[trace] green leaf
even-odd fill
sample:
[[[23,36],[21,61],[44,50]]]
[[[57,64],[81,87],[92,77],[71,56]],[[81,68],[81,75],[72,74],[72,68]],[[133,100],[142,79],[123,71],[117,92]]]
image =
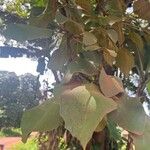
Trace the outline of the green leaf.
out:
[[[133,44],[134,43],[137,49],[138,48],[139,50],[143,50],[144,45],[143,41],[141,37],[138,33],[132,32],[131,31],[128,37],[132,40]]]
[[[68,66],[68,71],[69,69],[70,73],[74,74],[72,73],[78,73],[78,72],[89,75],[89,76],[92,75],[96,75],[98,73],[98,69],[94,64],[89,61],[85,60],[87,59],[81,58],[76,59],[78,60],[71,62]]]
[[[67,40],[65,36],[62,38],[62,39],[61,43],[59,47],[59,49],[55,50],[52,55],[48,63],[48,67],[49,69],[58,70],[62,70],[64,65],[69,59],[69,57],[67,47]]]
[[[150,1],[148,0],[138,0],[134,2],[133,7],[134,13],[138,15],[139,17],[143,19],[150,20],[150,10],[149,12],[150,8]]]
[[[54,103],[52,99],[46,101],[42,104],[24,112],[21,123],[22,135],[22,141],[25,143],[30,133],[34,131],[45,132],[43,131],[48,131],[52,130],[56,128],[62,124],[62,119],[60,115],[59,114],[59,109],[60,111],[59,105]]]
[[[124,91],[124,89],[121,81],[117,81],[120,79],[117,80],[114,76],[107,75],[104,69],[105,68],[102,68],[99,79],[99,82],[100,88],[103,94],[107,97],[111,97],[115,96],[120,93],[123,93]]]
[[[41,27],[45,28],[43,27],[47,27],[50,22],[55,18],[57,9],[57,0],[48,0],[48,2],[46,8],[42,14],[36,17],[34,16],[30,18],[30,24],[36,26]]]
[[[52,33],[52,31],[48,29],[40,28],[33,26],[22,24],[9,24],[4,32],[4,34],[7,38],[16,40],[22,42],[26,41],[27,40],[32,40],[42,38],[46,38],[51,37]]]
[[[123,49],[119,50],[119,51],[117,55],[116,62],[116,66],[120,68],[121,72],[123,72],[127,77],[129,75],[129,71],[131,71],[131,70],[134,66],[134,58],[132,54],[126,49]]]
[[[110,135],[110,139],[111,138],[117,141],[117,140],[121,140],[122,136],[121,138],[121,133],[119,129],[117,129],[117,125],[112,121],[108,120],[107,125]]]
[[[138,150],[149,150],[150,140],[150,119],[147,115],[146,117],[146,121],[145,128],[143,135],[137,136],[139,135],[133,135],[135,134],[132,135],[134,146],[135,144],[135,149]]]
[[[142,104],[140,103],[140,99],[136,98],[130,98],[126,96],[127,97],[122,98],[118,103],[118,109],[110,114],[109,118],[119,125],[121,127],[128,131],[139,135],[143,134],[144,129],[145,125],[145,113]]]
[[[72,34],[77,35],[75,34],[79,34],[79,35],[83,33],[84,29],[83,29],[82,25],[70,19],[66,21],[65,21],[63,25],[65,30]]]
[[[90,62],[92,62],[95,66],[99,67],[99,66],[101,63],[102,59],[100,55],[98,55],[97,51],[83,51],[82,54],[83,54],[85,59]]]
[[[89,46],[93,45],[97,43],[97,39],[95,35],[92,33],[88,32],[84,32],[83,37],[83,43],[85,46]]]
[[[148,93],[150,94],[150,83],[149,81],[146,85]]]
[[[63,118],[65,122],[65,126],[71,133],[71,134],[79,139],[84,149],[86,145],[91,138],[93,133],[101,120],[110,112],[116,109],[116,104],[113,100],[102,95],[97,87],[93,84],[78,85],[78,86],[74,84],[70,84],[66,90],[65,89],[61,96],[60,108],[61,106],[60,113]]]

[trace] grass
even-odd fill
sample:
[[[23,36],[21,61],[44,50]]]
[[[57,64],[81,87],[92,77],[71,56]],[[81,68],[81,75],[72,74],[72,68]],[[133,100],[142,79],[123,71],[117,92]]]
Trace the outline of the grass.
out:
[[[38,144],[36,139],[31,139],[26,142],[28,143],[23,144],[25,143],[19,143],[15,145],[10,149],[13,150],[38,150]]]
[[[0,132],[0,137],[20,137],[21,135],[21,129],[19,128],[2,128]]]

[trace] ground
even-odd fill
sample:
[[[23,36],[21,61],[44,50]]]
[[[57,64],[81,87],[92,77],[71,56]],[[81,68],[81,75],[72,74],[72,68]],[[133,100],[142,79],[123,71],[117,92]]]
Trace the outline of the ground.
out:
[[[0,149],[1,150],[12,150],[10,148],[15,144],[19,143],[20,141],[21,143],[21,138],[19,137],[3,137],[1,138],[0,139],[0,145],[4,145],[4,149],[1,149],[1,146]]]

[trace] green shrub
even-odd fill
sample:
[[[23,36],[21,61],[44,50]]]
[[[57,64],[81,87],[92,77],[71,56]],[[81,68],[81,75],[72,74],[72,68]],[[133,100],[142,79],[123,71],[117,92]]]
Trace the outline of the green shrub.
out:
[[[2,128],[0,132],[0,137],[17,137],[21,136],[21,129],[19,128]]]
[[[10,149],[13,150],[38,150],[38,143],[36,139],[31,139],[26,142],[28,143],[23,144],[25,143],[19,143],[15,145]]]

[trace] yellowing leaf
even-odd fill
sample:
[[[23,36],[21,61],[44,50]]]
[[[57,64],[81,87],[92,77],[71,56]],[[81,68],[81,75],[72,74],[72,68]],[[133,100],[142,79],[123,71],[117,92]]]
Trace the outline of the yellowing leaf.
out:
[[[75,0],[76,4],[80,6],[86,13],[90,13],[92,10],[92,6],[90,0]]]
[[[116,104],[113,100],[102,95],[97,87],[93,84],[84,84],[86,85],[74,86],[70,85],[70,88],[67,89],[62,93],[60,105],[61,109],[60,108],[60,113],[63,118],[65,122],[65,126],[71,133],[71,134],[79,139],[84,149],[91,138],[93,133],[98,125],[107,114],[115,109],[116,109]]]
[[[122,72],[127,76],[128,75],[130,70],[134,67],[134,58],[132,54],[126,49],[123,49],[119,50],[119,51],[117,55],[116,62],[116,66],[120,68],[121,72]]]
[[[49,131],[54,129],[61,125],[63,121],[59,113],[59,109],[60,109],[58,104],[56,104],[51,100],[47,100],[42,104],[24,112],[21,123],[22,134],[22,141],[25,143],[30,133],[33,132],[37,131],[40,132]]]
[[[90,45],[85,47],[84,49],[87,51],[93,51],[101,49],[100,48],[100,46],[96,43],[97,44]]]
[[[109,0],[107,3],[107,7],[109,14],[113,15],[111,16],[116,16],[121,17],[123,13],[125,10],[124,4],[123,0]]]
[[[105,60],[108,64],[112,66],[114,62],[117,55],[117,53],[115,51],[107,49],[104,49],[103,54],[103,56]]]
[[[93,32],[96,37],[98,41],[97,41],[100,46],[103,47],[107,47],[109,42],[109,40],[107,32],[102,28],[98,28],[93,31],[95,32]]]
[[[130,32],[129,37],[135,45],[139,50],[143,50],[144,45],[143,42],[142,38],[141,37],[138,33],[132,32]]]
[[[149,150],[150,140],[150,119],[147,115],[146,117],[146,121],[145,128],[143,135],[133,135],[135,134],[132,135],[134,146],[135,144],[135,149],[138,150]]]
[[[113,29],[109,29],[108,31],[107,29],[107,32],[111,40],[115,43],[118,41],[118,36],[117,32]]]
[[[123,93],[124,91],[122,84],[119,84],[121,83],[117,80],[116,79],[114,76],[107,75],[104,69],[102,68],[99,79],[99,82],[100,88],[103,94],[107,97],[111,97],[115,96],[120,93]]]
[[[84,29],[83,29],[82,25],[72,20],[66,20],[68,21],[64,22],[63,27],[64,25],[64,29],[72,34],[79,34],[79,35],[83,33]]]
[[[83,43],[85,46],[89,46],[93,45],[97,43],[97,39],[95,35],[92,33],[88,32],[84,32],[83,35]]]
[[[138,0],[136,1],[135,1],[133,5],[134,13],[138,15],[139,17],[143,19],[150,20],[150,10],[149,12],[150,8],[150,1],[148,0]]]
[[[126,96],[127,97],[122,98],[118,103],[118,109],[115,111],[111,113],[109,117],[121,127],[128,131],[139,135],[143,134],[145,125],[145,113],[142,105],[140,101],[140,99],[136,98],[130,98]]]
[[[123,23],[121,22],[115,22],[117,23],[113,24],[113,28],[115,29],[118,34],[118,39],[119,45],[120,47],[123,43],[125,39],[123,31]]]

